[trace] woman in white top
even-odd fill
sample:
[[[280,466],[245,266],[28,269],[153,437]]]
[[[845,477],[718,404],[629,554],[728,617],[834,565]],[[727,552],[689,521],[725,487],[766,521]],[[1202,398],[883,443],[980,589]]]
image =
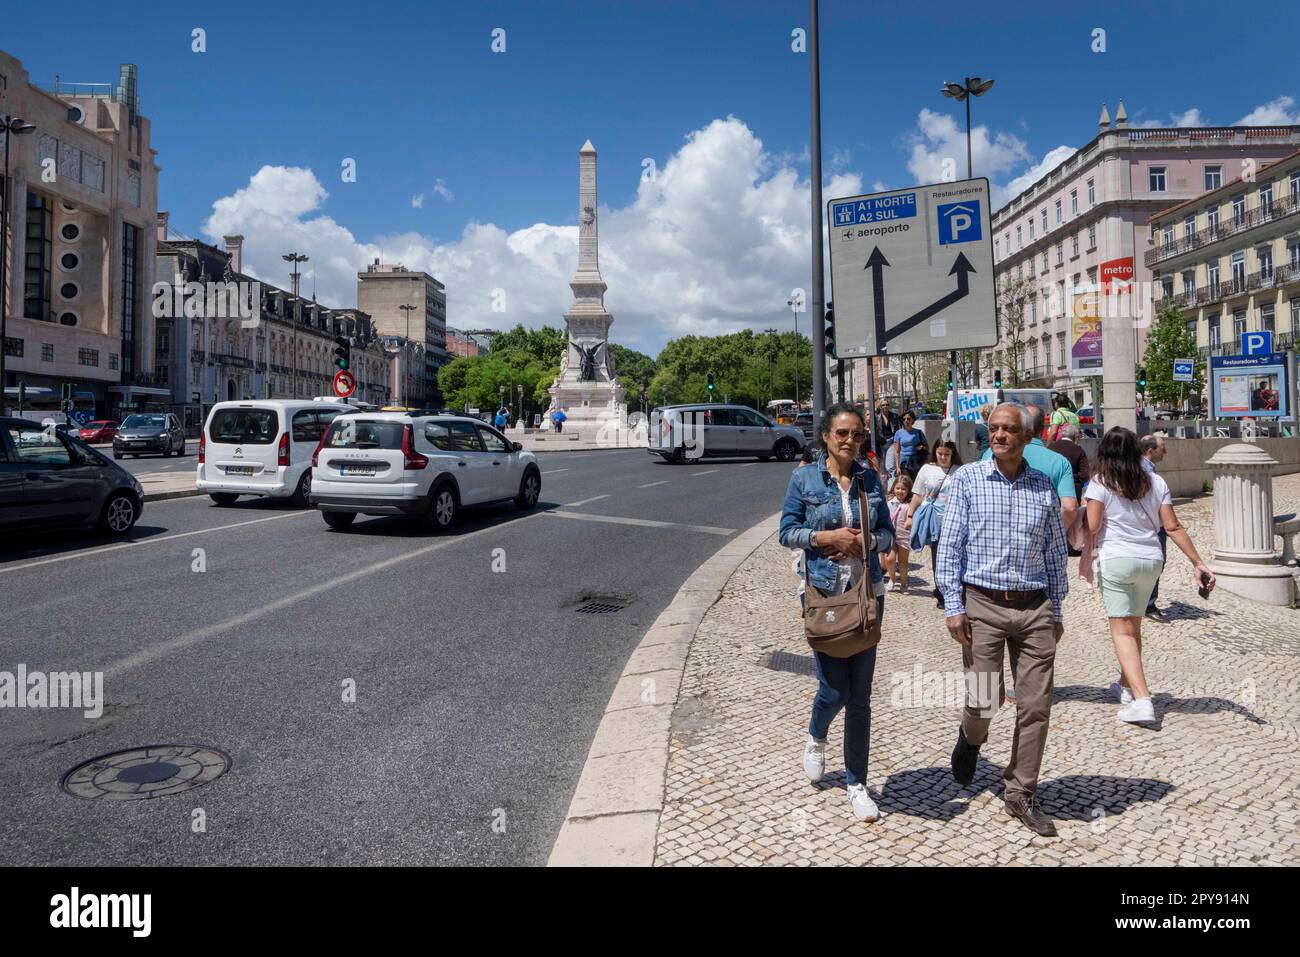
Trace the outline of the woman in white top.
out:
[[[912,499],[903,527],[910,536],[911,523],[919,506],[928,499],[932,500],[934,509],[942,518],[953,476],[962,463],[956,443],[951,441],[940,441],[935,444],[930,461],[919,469],[914,482]],[[930,545],[932,573],[932,584],[936,581],[937,540]],[[935,586],[931,592],[939,607],[943,607],[943,597]]]
[[[1215,578],[1204,564],[1173,510],[1169,488],[1161,476],[1143,469],[1137,436],[1131,431],[1118,427],[1108,430],[1098,446],[1094,474],[1083,496],[1087,504],[1088,526],[1100,558],[1100,587],[1121,672],[1120,680],[1110,687],[1122,706],[1117,720],[1138,724],[1155,722],[1155,713],[1141,662],[1141,625],[1146,606],[1164,564],[1159,535],[1161,527],[1192,563],[1198,587],[1214,588]]]

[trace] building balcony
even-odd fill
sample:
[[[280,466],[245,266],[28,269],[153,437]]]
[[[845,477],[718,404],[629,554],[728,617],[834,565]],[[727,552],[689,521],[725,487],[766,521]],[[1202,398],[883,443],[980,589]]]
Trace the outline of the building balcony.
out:
[[[200,363],[200,364],[204,362],[206,358],[206,354],[201,350],[196,350],[192,349],[190,352],[190,358],[191,362]]]
[[[215,363],[219,365],[230,366],[242,368],[252,368],[253,364],[252,360],[241,356],[225,353],[214,353],[212,357]]]
[[[1238,235],[1254,228],[1300,213],[1300,195],[1293,195],[1275,200],[1267,206],[1256,206],[1246,211],[1239,217],[1234,216],[1214,226],[1208,226],[1192,234],[1167,242],[1158,242],[1155,247],[1144,254],[1144,262],[1148,267],[1209,244]]]

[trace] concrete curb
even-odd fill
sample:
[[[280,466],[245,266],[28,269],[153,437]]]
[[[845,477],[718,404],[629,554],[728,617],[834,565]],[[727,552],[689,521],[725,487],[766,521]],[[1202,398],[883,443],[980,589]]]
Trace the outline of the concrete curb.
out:
[[[651,866],[654,861],[658,822],[664,801],[666,773],[671,737],[671,718],[677,702],[688,651],[704,617],[738,567],[778,529],[780,513],[775,513],[731,540],[695,570],[634,649],[613,692],[592,743],[565,820],[551,852],[547,866]]]
[[[183,489],[178,490],[144,493],[142,502],[146,503],[166,500],[187,497],[192,497],[207,494],[197,489]]]

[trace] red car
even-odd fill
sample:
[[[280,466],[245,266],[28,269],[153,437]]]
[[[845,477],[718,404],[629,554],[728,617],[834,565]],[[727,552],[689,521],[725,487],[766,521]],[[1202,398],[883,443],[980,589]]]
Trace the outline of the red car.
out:
[[[119,422],[115,420],[96,420],[88,423],[80,429],[79,436],[82,440],[88,443],[110,443],[117,434]]]

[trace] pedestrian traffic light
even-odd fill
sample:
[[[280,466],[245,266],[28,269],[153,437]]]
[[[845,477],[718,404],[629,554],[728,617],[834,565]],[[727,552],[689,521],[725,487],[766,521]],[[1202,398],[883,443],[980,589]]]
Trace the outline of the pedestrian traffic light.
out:
[[[954,377],[950,369],[948,374],[947,381],[947,391],[950,393],[954,391],[955,382],[954,381]]]
[[[335,350],[336,357],[335,362],[336,366],[341,370],[346,370],[350,368],[350,356],[351,344],[349,339],[344,336],[338,336],[335,340],[337,346]]]
[[[1139,392],[1144,396],[1147,388],[1147,376],[1145,367],[1141,367],[1139,370],[1137,383]]]
[[[1002,388],[1002,373],[1000,369],[995,369],[994,374],[994,386],[997,390]]]
[[[825,314],[824,348],[827,355],[834,358],[838,358],[836,351],[835,332],[833,302],[828,302]]]
[[[714,381],[713,372],[707,373],[706,383],[707,389],[711,397],[714,390]]]

